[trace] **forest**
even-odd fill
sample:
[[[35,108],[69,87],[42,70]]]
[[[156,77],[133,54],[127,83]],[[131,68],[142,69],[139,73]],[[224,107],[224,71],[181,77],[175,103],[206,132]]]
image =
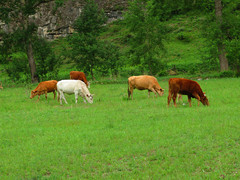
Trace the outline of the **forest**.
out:
[[[147,74],[159,77],[174,75],[180,75],[208,77],[238,77],[240,73],[240,46],[239,42],[240,34],[240,4],[238,0],[193,0],[180,0],[176,1],[160,0],[162,1],[151,0],[147,1],[135,0],[128,3],[127,9],[123,9],[123,18],[113,22],[106,24],[107,20],[104,10],[99,8],[97,2],[89,0],[85,2],[82,12],[73,24],[74,33],[64,38],[60,38],[50,42],[42,38],[37,35],[37,25],[32,22],[30,17],[37,11],[39,6],[50,1],[43,0],[25,1],[13,0],[11,1],[2,1],[0,8],[0,20],[8,25],[9,31],[0,30],[1,43],[0,48],[0,67],[1,77],[0,81],[6,82],[10,80],[15,83],[25,83],[38,82],[50,79],[55,79],[59,80],[68,78],[70,70],[76,70],[85,72],[89,79],[95,80],[106,79],[119,79],[134,75]],[[64,6],[64,0],[55,0],[55,6],[56,12],[58,7]]]

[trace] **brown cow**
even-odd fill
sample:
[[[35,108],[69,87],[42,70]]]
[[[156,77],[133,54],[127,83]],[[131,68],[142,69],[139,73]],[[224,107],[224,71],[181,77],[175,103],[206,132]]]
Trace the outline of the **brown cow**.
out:
[[[31,92],[30,99],[34,98],[37,94],[38,96],[38,100],[39,102],[40,95],[45,94],[45,98],[47,99],[47,93],[52,92],[54,93],[54,100],[56,95],[55,90],[57,90],[57,81],[55,80],[50,80],[48,81],[44,81],[39,83],[37,87],[33,90]]]
[[[176,102],[177,94],[187,95],[188,97],[189,106],[191,107],[191,98],[196,98],[198,101],[198,106],[199,104],[199,100],[203,105],[207,105],[208,107],[209,103],[208,100],[206,96],[203,92],[199,84],[195,81],[187,79],[181,78],[173,78],[169,79],[169,88],[168,103],[168,107],[172,98],[175,106],[176,108]]]
[[[79,71],[71,71],[70,74],[70,79],[79,80],[83,81],[86,85],[89,89],[90,87],[89,81],[88,83],[86,77],[84,73]]]
[[[161,88],[156,78],[152,76],[146,75],[142,75],[140,76],[132,76],[128,78],[128,99],[129,99],[131,94],[133,100],[133,89],[144,90],[148,90],[148,97],[150,96],[150,92],[154,92],[157,98],[157,96],[156,91],[161,97],[164,93],[164,89]]]

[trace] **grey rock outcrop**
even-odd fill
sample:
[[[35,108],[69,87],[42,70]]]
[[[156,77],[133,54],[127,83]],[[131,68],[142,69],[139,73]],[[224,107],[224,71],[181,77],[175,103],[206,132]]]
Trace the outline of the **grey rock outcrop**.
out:
[[[49,3],[41,5],[36,14],[29,17],[37,24],[38,28],[37,32],[39,36],[51,40],[61,37],[65,37],[70,34],[71,34],[75,31],[72,26],[74,22],[81,13],[82,9],[84,5],[84,0],[68,0],[60,7],[56,9],[53,1]],[[117,19],[122,19],[122,11],[126,8],[127,4],[127,0],[96,0],[96,2],[100,8],[103,8],[105,13],[108,18],[108,23],[109,23]],[[0,22],[0,29],[5,30],[3,31],[8,31],[8,27],[3,23]]]

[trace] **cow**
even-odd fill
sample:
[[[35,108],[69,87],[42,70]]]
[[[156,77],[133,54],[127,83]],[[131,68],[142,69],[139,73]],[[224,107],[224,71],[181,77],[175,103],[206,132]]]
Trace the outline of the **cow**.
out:
[[[1,89],[3,90],[2,82],[1,81],[0,88]]]
[[[34,98],[37,94],[38,96],[38,100],[39,102],[40,95],[45,94],[45,98],[47,99],[47,93],[52,92],[53,92],[54,96],[54,100],[55,99],[55,95],[56,95],[55,91],[57,90],[57,81],[55,80],[50,80],[48,81],[44,81],[39,83],[37,87],[33,90],[32,90],[30,95],[30,99]]]
[[[70,79],[79,80],[83,81],[86,85],[89,89],[90,87],[90,83],[88,82],[84,73],[79,71],[71,71],[70,74]]]
[[[204,105],[205,105],[209,106],[209,102],[206,96],[203,92],[199,84],[195,81],[187,79],[181,78],[173,78],[169,79],[169,88],[168,103],[168,107],[172,98],[173,100],[175,108],[176,106],[176,102],[177,94],[187,95],[188,97],[189,106],[191,107],[191,98],[195,98],[198,100],[198,104],[199,106],[199,101]]]
[[[138,76],[132,76],[128,78],[128,98],[129,100],[131,95],[133,100],[133,89],[144,90],[148,90],[148,97],[150,97],[150,92],[154,92],[154,93],[157,98],[157,94],[156,94],[157,92],[159,96],[162,96],[164,93],[164,89],[161,88],[156,78],[152,76],[146,75],[142,75]]]
[[[65,98],[64,93],[71,94],[75,94],[75,103],[77,103],[78,97],[79,95],[83,98],[84,102],[85,103],[86,103],[85,99],[90,103],[92,104],[93,102],[93,95],[91,94],[90,93],[85,83],[80,80],[62,80],[57,83],[58,99],[59,100],[60,98],[60,103],[62,106],[62,99],[64,100],[66,104],[68,104]]]

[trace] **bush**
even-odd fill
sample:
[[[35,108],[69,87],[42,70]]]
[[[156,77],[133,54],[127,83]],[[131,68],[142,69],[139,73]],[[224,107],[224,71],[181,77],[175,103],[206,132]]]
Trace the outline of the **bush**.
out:
[[[14,53],[9,56],[10,61],[9,62],[6,66],[6,71],[11,80],[15,81],[16,82],[25,82],[32,78],[30,78],[30,73],[27,56],[25,53],[21,52],[16,52],[18,53]]]
[[[223,78],[228,77],[234,77],[235,75],[236,74],[232,71],[222,71],[224,72],[220,72],[219,77]]]
[[[122,69],[119,73],[119,75],[123,77],[127,77],[135,75],[141,75],[142,73],[140,66],[128,66],[130,67],[126,67],[122,68]]]
[[[184,42],[190,42],[191,40],[189,39],[191,39],[189,35],[188,34],[184,32],[181,32],[177,34],[177,39]]]

